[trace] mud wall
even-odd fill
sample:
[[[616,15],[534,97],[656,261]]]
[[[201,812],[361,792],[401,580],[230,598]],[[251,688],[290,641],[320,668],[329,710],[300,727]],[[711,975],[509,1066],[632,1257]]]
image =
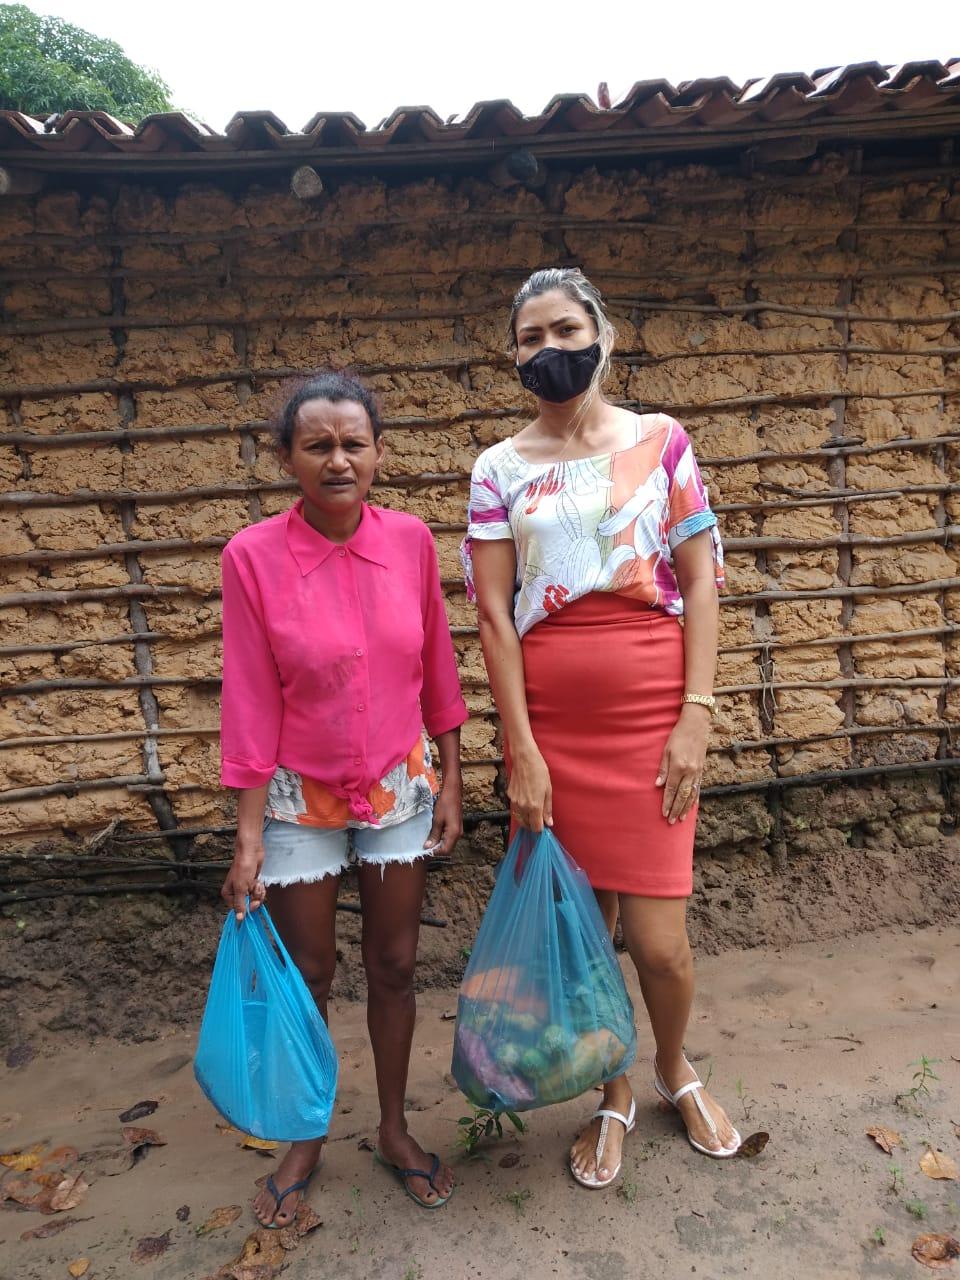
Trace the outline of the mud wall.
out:
[[[2,409],[0,528],[6,583],[3,601],[0,848],[73,850],[97,831],[143,832],[156,856],[168,853],[157,828],[228,835],[231,799],[217,788],[218,552],[227,536],[291,503],[266,432],[284,375],[322,365],[353,366],[377,389],[387,420],[388,455],[374,500],[419,514],[434,529],[471,717],[464,734],[470,855],[487,859],[499,842],[501,746],[457,559],[472,461],[483,447],[516,430],[529,410],[504,353],[505,300],[533,266],[579,263],[606,293],[620,336],[611,395],[679,416],[694,440],[728,548],[716,724],[699,833],[700,851],[773,863],[839,846],[931,847],[951,801],[951,733],[960,719],[960,280],[960,187],[954,166],[853,150],[770,171],[653,162],[643,169],[555,174],[536,192],[466,176],[336,182],[310,203],[273,187],[124,185],[3,200],[0,210],[0,374]]]

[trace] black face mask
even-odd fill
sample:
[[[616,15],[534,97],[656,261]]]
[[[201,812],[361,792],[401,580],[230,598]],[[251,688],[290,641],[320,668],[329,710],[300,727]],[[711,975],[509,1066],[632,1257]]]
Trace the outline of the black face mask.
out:
[[[516,366],[519,378],[523,386],[539,398],[550,403],[564,403],[583,394],[589,386],[602,357],[600,341],[586,348],[577,350],[570,350],[547,347],[540,350],[530,360]]]

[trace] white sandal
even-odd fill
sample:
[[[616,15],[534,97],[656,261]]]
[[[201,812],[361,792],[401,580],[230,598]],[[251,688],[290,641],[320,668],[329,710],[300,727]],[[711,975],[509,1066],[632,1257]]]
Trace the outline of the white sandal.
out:
[[[605,1148],[610,1119],[615,1119],[624,1125],[624,1138],[636,1128],[636,1100],[631,1099],[630,1109],[626,1116],[615,1110],[608,1108],[599,1108],[590,1119],[601,1118],[602,1122],[595,1152],[595,1168],[599,1170]],[[608,1178],[601,1180],[594,1174],[581,1175],[573,1168],[572,1157],[569,1163],[572,1176],[582,1186],[589,1189],[602,1189],[612,1184],[619,1175],[622,1167],[622,1158],[615,1171]]]
[[[686,1095],[691,1094],[698,1109],[713,1136],[719,1138],[716,1123],[702,1100],[703,1085],[698,1077],[679,1088],[675,1093],[671,1093],[663,1080],[655,1058],[655,1089],[663,1099],[679,1112],[678,1102]],[[713,1150],[695,1141],[687,1130],[688,1140],[693,1148],[702,1153],[713,1158],[724,1159],[736,1155],[742,1141],[738,1131],[734,1129],[734,1146],[721,1146],[719,1150]],[[684,1062],[692,1070],[688,1061],[684,1056]]]

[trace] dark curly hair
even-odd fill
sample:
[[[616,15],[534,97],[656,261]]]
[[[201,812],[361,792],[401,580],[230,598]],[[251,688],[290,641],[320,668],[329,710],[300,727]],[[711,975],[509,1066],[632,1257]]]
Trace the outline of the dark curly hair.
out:
[[[273,434],[276,445],[288,453],[292,449],[297,415],[303,405],[314,400],[323,400],[333,403],[352,401],[363,407],[369,417],[375,442],[382,435],[382,424],[376,402],[370,390],[357,378],[347,373],[332,371],[324,371],[310,376],[297,383],[277,415],[273,425]]]

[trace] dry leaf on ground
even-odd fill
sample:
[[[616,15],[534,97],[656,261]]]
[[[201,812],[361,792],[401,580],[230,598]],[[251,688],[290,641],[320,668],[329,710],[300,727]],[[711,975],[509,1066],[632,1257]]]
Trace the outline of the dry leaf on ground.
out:
[[[274,1280],[278,1273],[273,1265],[266,1263],[235,1263],[224,1272],[225,1280]]]
[[[53,1188],[49,1203],[49,1209],[41,1208],[41,1212],[59,1212],[74,1208],[82,1201],[89,1189],[89,1185],[84,1178],[82,1173],[68,1174]]]
[[[519,1152],[508,1152],[499,1161],[499,1167],[504,1168],[512,1168],[519,1164],[520,1156]]]
[[[302,1237],[324,1224],[310,1205],[302,1199],[298,1202],[293,1225],[298,1235]]]
[[[13,1200],[27,1209],[46,1214],[52,1214],[74,1208],[82,1201],[89,1187],[81,1172],[66,1174],[60,1173],[32,1177],[28,1175],[7,1179],[0,1189],[0,1198]]]
[[[281,1268],[285,1259],[285,1251],[279,1239],[279,1233],[266,1228],[257,1228],[245,1239],[240,1255],[232,1265],[234,1267],[250,1267],[263,1266],[273,1269]]]
[[[960,1256],[960,1242],[955,1238],[946,1234],[923,1234],[914,1240],[911,1252],[914,1259],[932,1269],[941,1269],[950,1266],[953,1260]]]
[[[47,1143],[41,1142],[28,1149],[21,1150],[0,1154],[0,1163],[17,1173],[26,1172],[38,1166],[43,1158],[41,1154]]]
[[[740,1158],[752,1158],[758,1155],[763,1151],[769,1140],[769,1133],[761,1131],[749,1136],[743,1140],[735,1155]]]
[[[955,1161],[948,1155],[929,1146],[919,1162],[919,1167],[929,1178],[941,1180],[957,1180],[960,1175]]]
[[[152,1114],[158,1109],[159,1102],[155,1100],[145,1100],[135,1104],[118,1116],[122,1124],[128,1124]]]
[[[894,1146],[902,1146],[901,1136],[897,1131],[881,1126],[873,1126],[865,1131],[867,1136],[871,1137],[885,1153],[890,1154]]]
[[[185,1222],[189,1219],[191,1210],[189,1205],[183,1205],[176,1210],[175,1216],[180,1223]]]
[[[280,1144],[276,1141],[260,1139],[250,1135],[244,1135],[242,1142],[240,1144],[241,1147],[255,1150],[259,1152],[269,1153],[279,1148]]]
[[[160,1236],[141,1238],[131,1256],[132,1261],[139,1263],[145,1263],[161,1256],[167,1249],[170,1243],[170,1229]]]
[[[39,1197],[43,1190],[29,1174],[15,1177],[7,1177],[0,1186],[0,1200],[12,1200],[26,1207],[30,1207],[35,1199]]]
[[[232,1133],[241,1134],[242,1132],[234,1126],[226,1122],[216,1122],[215,1127],[221,1135]]]
[[[196,1227],[196,1235],[202,1235],[230,1225],[240,1217],[242,1210],[240,1205],[218,1207],[210,1215],[205,1222]]]
[[[58,1234],[72,1225],[92,1220],[91,1218],[82,1218],[65,1217],[51,1220],[36,1228],[31,1229],[21,1233],[20,1240],[25,1241],[35,1239],[44,1239]]]
[[[121,1130],[124,1140],[133,1147],[140,1147],[146,1145],[166,1145],[166,1140],[161,1137],[155,1130],[131,1126],[126,1126]]]
[[[77,1278],[85,1275],[90,1265],[90,1259],[85,1258],[79,1258],[69,1263],[67,1269],[69,1274],[73,1277]]]

